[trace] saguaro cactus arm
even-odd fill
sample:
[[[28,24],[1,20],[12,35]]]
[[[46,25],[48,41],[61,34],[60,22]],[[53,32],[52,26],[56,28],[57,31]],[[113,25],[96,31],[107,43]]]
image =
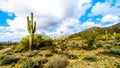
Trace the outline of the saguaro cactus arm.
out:
[[[36,29],[36,22],[34,22],[33,33],[35,33]]]

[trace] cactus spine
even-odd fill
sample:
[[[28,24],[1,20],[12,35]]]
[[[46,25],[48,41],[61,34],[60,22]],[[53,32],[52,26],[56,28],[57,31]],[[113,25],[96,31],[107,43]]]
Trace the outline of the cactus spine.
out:
[[[32,50],[33,42],[34,34],[36,30],[36,22],[33,22],[33,13],[31,13],[31,18],[30,20],[28,15],[27,18],[27,29],[29,33],[29,50],[31,51]]]

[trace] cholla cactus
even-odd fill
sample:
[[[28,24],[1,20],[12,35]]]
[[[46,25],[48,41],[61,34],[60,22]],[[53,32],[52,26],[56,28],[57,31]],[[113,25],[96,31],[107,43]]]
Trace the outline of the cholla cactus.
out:
[[[114,32],[113,35],[116,36],[116,32]]]
[[[33,42],[34,34],[36,30],[36,22],[33,22],[33,13],[31,13],[31,18],[30,20],[28,15],[27,18],[27,27],[29,34],[29,46],[30,52],[32,50]]]
[[[105,32],[106,36],[106,40],[108,40],[108,31],[106,30]]]

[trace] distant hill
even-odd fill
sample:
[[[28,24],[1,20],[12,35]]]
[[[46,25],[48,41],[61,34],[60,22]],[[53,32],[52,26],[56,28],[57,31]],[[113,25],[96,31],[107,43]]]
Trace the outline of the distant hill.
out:
[[[83,34],[88,33],[94,31],[98,32],[100,34],[105,34],[106,31],[111,34],[113,34],[113,32],[120,33],[120,23],[107,27],[102,27],[104,28],[98,27],[93,27],[80,32],[70,35],[67,37],[71,38],[75,37],[80,36]]]

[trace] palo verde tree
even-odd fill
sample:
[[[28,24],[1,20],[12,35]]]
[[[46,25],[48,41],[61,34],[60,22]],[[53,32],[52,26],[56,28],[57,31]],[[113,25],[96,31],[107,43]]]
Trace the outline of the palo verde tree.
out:
[[[94,31],[91,32],[87,33],[86,33],[81,36],[86,40],[86,41],[88,45],[88,48],[91,48],[95,42],[96,38],[98,35],[98,33]]]
[[[33,42],[34,34],[36,30],[36,22],[33,22],[33,13],[31,13],[31,20],[28,15],[27,17],[27,27],[29,34],[29,46],[30,52],[32,50]]]

